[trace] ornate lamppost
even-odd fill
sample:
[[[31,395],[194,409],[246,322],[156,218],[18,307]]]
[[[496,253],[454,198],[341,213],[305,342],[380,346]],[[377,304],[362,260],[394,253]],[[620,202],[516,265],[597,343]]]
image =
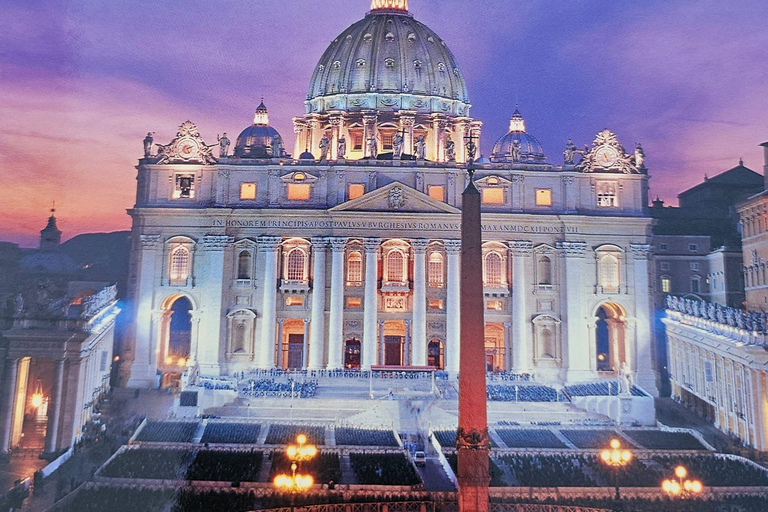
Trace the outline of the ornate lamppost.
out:
[[[688,475],[688,470],[682,466],[675,467],[675,479],[665,479],[662,484],[662,490],[671,498],[690,498],[703,493],[703,484],[698,480],[691,480],[687,479]]]
[[[293,512],[295,508],[295,497],[296,493],[302,493],[307,491],[314,483],[313,477],[310,475],[298,473],[299,463],[309,461],[317,455],[317,450],[316,446],[307,443],[307,437],[303,434],[299,434],[296,440],[296,444],[290,444],[286,450],[286,454],[291,461],[291,474],[280,474],[276,476],[273,482],[275,488],[283,492],[290,492],[291,498],[291,511]]]
[[[620,502],[621,497],[620,497],[619,474],[620,469],[630,463],[633,457],[632,451],[621,449],[621,442],[617,439],[612,439],[610,443],[610,449],[603,450],[600,455],[602,462],[613,468],[614,475],[615,497],[617,503]]]

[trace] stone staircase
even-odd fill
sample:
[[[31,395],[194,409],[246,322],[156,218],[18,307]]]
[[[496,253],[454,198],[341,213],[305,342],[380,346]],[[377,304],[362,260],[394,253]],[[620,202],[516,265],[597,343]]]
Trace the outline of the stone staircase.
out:
[[[351,466],[350,460],[348,455],[344,455],[340,457],[341,477],[341,484],[350,485],[359,483],[355,473]]]

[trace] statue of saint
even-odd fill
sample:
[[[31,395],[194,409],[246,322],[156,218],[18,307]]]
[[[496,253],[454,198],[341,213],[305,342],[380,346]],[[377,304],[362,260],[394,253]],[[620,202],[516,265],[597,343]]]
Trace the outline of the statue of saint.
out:
[[[402,155],[404,142],[404,138],[399,131],[394,135],[393,142],[393,157],[396,159],[400,159]]]
[[[219,143],[219,158],[223,158],[228,156],[228,149],[230,145],[230,141],[227,136],[226,131],[221,138],[217,134],[217,138]]]
[[[637,169],[645,169],[644,163],[645,157],[644,151],[640,143],[637,143],[635,150],[635,165]]]
[[[415,146],[417,158],[419,160],[425,160],[426,156],[426,143],[424,135],[419,135],[415,141]]]
[[[447,139],[445,143],[445,149],[446,159],[449,163],[455,161],[455,144],[452,139]]]
[[[321,150],[321,155],[320,160],[323,161],[327,159],[328,153],[330,146],[331,142],[326,133],[324,133],[319,143],[319,146]]]
[[[18,293],[15,299],[15,313],[17,316],[21,315],[24,311],[25,306],[24,299],[23,295],[20,293]]]
[[[372,133],[369,137],[367,142],[369,151],[369,158],[377,158],[378,154],[378,138],[376,134]]]
[[[520,161],[521,151],[521,144],[519,140],[515,139],[513,142],[511,149],[511,157],[513,162],[518,162]]]
[[[574,162],[574,160],[577,150],[575,145],[570,138],[569,138],[563,153],[564,155],[564,163],[567,165],[572,165]]]
[[[337,158],[340,159],[344,159],[346,154],[347,146],[346,138],[342,134],[338,141],[338,154]]]
[[[144,154],[144,158],[148,158],[152,156],[151,155],[153,144],[154,139],[153,138],[153,132],[149,132],[143,141]]]
[[[628,366],[626,362],[622,362],[620,368],[619,379],[620,395],[627,396],[631,395],[631,387],[629,370]]]

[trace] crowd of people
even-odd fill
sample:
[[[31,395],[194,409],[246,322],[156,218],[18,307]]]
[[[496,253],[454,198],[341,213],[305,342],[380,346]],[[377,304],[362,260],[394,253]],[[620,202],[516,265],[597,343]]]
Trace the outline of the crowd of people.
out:
[[[581,384],[576,384],[565,387],[564,392],[568,397],[583,396],[617,396],[620,392],[619,382],[615,380],[609,381],[605,381]],[[631,386],[630,391],[631,396],[641,397],[648,396],[640,389],[635,386]]]
[[[336,445],[347,446],[371,446],[394,447],[399,446],[392,430],[375,430],[346,427],[337,427],[335,430],[335,437]]]
[[[137,435],[136,440],[143,442],[174,443],[186,443],[191,442],[200,423],[193,422],[155,421],[148,421]]]
[[[489,401],[522,402],[556,402],[561,401],[561,395],[552,387],[540,385],[487,385],[487,397]]]
[[[279,382],[274,379],[249,380],[240,384],[240,395],[246,397],[280,397],[284,398],[288,397],[305,398],[313,397],[316,393],[318,385],[316,381],[308,381],[300,382],[289,378],[286,382]]]
[[[254,423],[237,423],[211,422],[206,425],[203,435],[201,439],[201,443],[242,444],[257,444],[262,425]]]
[[[563,455],[532,455],[517,454],[513,455],[504,455],[495,458],[496,462],[505,466],[509,470],[512,480],[507,485],[527,487],[589,487],[597,485],[594,481],[586,475],[583,469],[583,458],[577,456]]]
[[[566,449],[567,447],[553,432],[543,429],[496,429],[496,432],[504,443],[510,448],[539,448]]]
[[[359,484],[368,485],[417,485],[420,480],[414,468],[403,453],[361,453],[349,453],[350,463],[356,475]]]
[[[681,465],[687,468],[691,477],[701,480],[705,486],[720,486],[731,487],[741,486],[745,487],[760,486],[768,486],[768,475],[766,471],[740,461],[710,454],[705,455],[686,455],[654,456],[653,460],[663,466],[667,473],[671,475],[675,467]]]
[[[501,372],[493,372],[487,374],[487,381],[506,381],[525,382],[529,382],[534,380],[533,374],[525,373]]]

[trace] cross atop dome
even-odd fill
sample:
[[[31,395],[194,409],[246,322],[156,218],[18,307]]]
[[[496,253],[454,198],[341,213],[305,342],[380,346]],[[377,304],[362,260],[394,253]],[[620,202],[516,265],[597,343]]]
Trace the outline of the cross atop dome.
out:
[[[380,10],[391,10],[408,11],[408,0],[371,0],[371,11]]]

